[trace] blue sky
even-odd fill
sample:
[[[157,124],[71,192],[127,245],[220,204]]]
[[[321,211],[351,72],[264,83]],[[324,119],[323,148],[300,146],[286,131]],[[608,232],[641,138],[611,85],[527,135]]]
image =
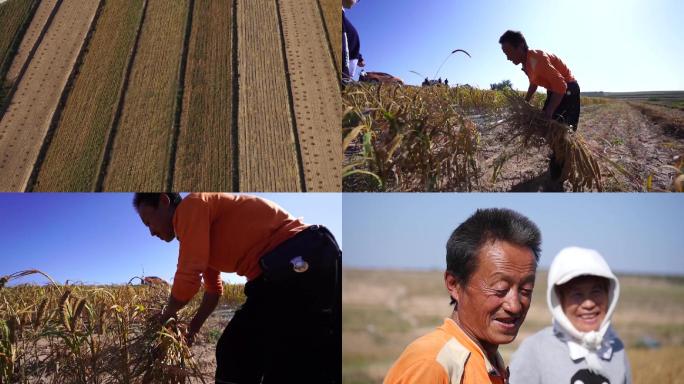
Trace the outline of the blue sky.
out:
[[[513,209],[527,216],[540,228],[542,235],[542,251],[540,267],[547,269],[556,254],[566,246],[578,246],[597,249],[605,258],[613,270],[620,273],[639,273],[684,275],[684,249],[682,245],[682,213],[684,209],[683,195],[669,194],[512,194],[351,194],[343,195],[344,218],[343,229],[345,240],[344,267],[375,268],[443,269],[445,265],[445,245],[452,231],[478,208],[503,207]]]
[[[346,14],[358,30],[361,38],[361,51],[366,60],[366,70],[392,73],[410,84],[419,84],[423,79],[409,72],[414,70],[432,77],[446,56],[455,48],[465,49],[472,55],[471,59],[459,53],[449,58],[438,76],[449,79],[450,83],[469,84],[483,88],[505,79],[510,79],[516,89],[527,89],[528,81],[523,72],[506,59],[498,43],[499,36],[508,29],[522,31],[531,49],[540,49],[556,54],[568,65],[583,91],[623,91],[684,90],[684,77],[681,72],[684,55],[684,24],[680,21],[684,12],[684,2],[680,0],[517,0],[510,1],[490,0],[467,1],[458,0],[363,0]]]
[[[148,230],[141,222],[132,205],[132,193],[61,193],[54,194],[32,193],[6,194],[0,194],[0,276],[27,269],[39,269],[63,284],[67,280],[89,283],[126,283],[131,277],[143,275],[162,277],[170,281],[174,274],[177,262],[178,242],[166,243],[150,235]],[[277,194],[255,194],[275,202],[296,217],[302,217],[306,223],[326,225],[336,237],[341,246],[342,236],[341,207],[341,194],[309,193]],[[244,282],[244,279],[234,274],[222,274],[225,281]],[[43,277],[26,277],[16,282],[45,282]]]

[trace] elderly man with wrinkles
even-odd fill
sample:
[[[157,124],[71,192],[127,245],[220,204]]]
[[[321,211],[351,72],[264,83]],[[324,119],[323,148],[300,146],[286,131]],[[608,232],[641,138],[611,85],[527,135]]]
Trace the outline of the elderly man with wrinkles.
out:
[[[481,209],[456,228],[447,243],[446,268],[444,280],[454,306],[452,314],[435,330],[417,339],[406,348],[387,374],[384,384],[458,384],[507,383],[508,371],[498,351],[498,345],[511,343],[515,338],[529,308],[540,250],[541,236],[535,224],[519,213],[506,209]]]

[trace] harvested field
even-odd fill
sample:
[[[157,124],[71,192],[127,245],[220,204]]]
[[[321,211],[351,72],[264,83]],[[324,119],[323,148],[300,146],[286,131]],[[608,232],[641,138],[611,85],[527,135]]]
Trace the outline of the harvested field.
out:
[[[114,191],[165,190],[169,171],[169,160],[178,86],[178,78],[181,55],[190,2],[186,0],[169,2],[160,0],[148,0],[145,19],[124,100],[124,104],[118,126],[114,127],[116,134],[104,182],[104,189]]]
[[[77,77],[70,91],[45,157],[40,168],[40,172],[32,189],[37,191],[46,190],[88,191],[95,188],[94,184],[99,172],[105,145],[117,106],[125,72],[129,61],[143,12],[143,0],[109,0],[105,4],[94,30],[90,48],[84,58]],[[109,32],[116,29],[118,33],[113,35]]]
[[[238,43],[238,62],[241,79],[239,90],[238,134],[239,148],[239,186],[245,190],[264,190],[297,191],[300,187],[296,146],[288,101],[288,93],[278,18],[277,2],[267,1],[241,1],[237,3]],[[251,23],[247,20],[260,20],[260,23]]]
[[[35,54],[14,56],[13,67],[20,68],[23,59],[28,69],[11,101],[13,110],[0,120],[0,191],[168,190],[335,191],[341,190],[340,167],[342,157],[338,127],[341,114],[338,79],[333,52],[341,45],[336,35],[340,5],[331,0],[309,0],[298,3],[261,0],[181,1],[168,6],[160,0],[103,1],[95,23],[83,9],[69,18],[93,27],[78,40],[87,42],[80,57],[62,44],[75,30],[61,31],[59,57],[44,58],[44,46],[57,35],[53,28],[73,0],[44,0],[37,11],[19,51],[31,54],[31,45],[39,46]],[[34,74],[37,64],[58,60],[60,72]],[[42,80],[58,84],[53,95],[26,84]],[[3,127],[16,123],[32,127],[33,134]],[[37,109],[35,103],[49,98],[49,108]],[[146,4],[140,17],[140,1]],[[10,148],[22,148],[20,156]],[[26,142],[19,146],[19,136]],[[32,102],[21,102],[22,96]]]
[[[13,51],[21,40],[22,33],[24,33],[26,24],[30,23],[30,19],[35,5],[37,4],[36,0],[15,0],[0,4],[0,87],[4,87],[5,75],[13,55]]]
[[[234,2],[230,0],[196,1],[192,18],[197,22],[193,22],[190,40],[185,78],[183,105],[174,176],[174,190],[230,190],[232,186],[232,150],[231,121],[233,114],[233,74],[232,63],[233,55],[231,47],[233,36],[231,24]]]
[[[337,73],[341,73],[342,55],[342,29],[341,20],[342,18],[340,4],[334,1],[323,0],[319,0],[319,5],[324,18],[326,30],[332,48],[336,70]],[[340,44],[336,44],[335,42],[340,42]]]
[[[62,0],[41,0],[23,37],[12,62],[8,70],[6,78],[8,82],[13,83],[16,81],[22,69],[28,60],[29,56],[39,39],[43,34],[49,20],[53,18],[56,11]]]
[[[331,56],[319,10],[315,0],[307,0],[299,2],[279,1],[285,47],[290,74],[293,104],[305,181],[308,191],[332,191],[341,189],[340,177],[342,158],[340,147],[340,136],[338,128],[342,117],[339,83],[335,74],[333,60]]]
[[[41,146],[65,86],[69,78],[99,4],[98,0],[64,0],[60,6],[26,71],[20,79],[10,104],[0,124],[0,176],[0,190],[24,190]]]

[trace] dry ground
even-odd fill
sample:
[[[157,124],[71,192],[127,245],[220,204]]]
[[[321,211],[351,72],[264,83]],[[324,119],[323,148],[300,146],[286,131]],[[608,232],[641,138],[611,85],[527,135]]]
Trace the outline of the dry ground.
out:
[[[343,383],[380,383],[388,369],[404,348],[415,338],[432,330],[451,314],[450,299],[443,286],[443,273],[438,271],[406,271],[345,269],[343,275]],[[684,366],[681,357],[684,351],[684,278],[619,276],[621,285],[621,298],[613,319],[613,326],[625,343],[633,370],[634,382],[639,384],[684,382],[679,373]],[[545,302],[546,288],[546,272],[539,272],[537,278],[533,302],[517,339],[512,344],[500,347],[504,360],[509,361],[511,354],[525,337],[549,325],[552,321]],[[658,349],[648,349],[642,346],[647,339],[655,339],[663,345]]]
[[[677,172],[666,166],[673,165],[675,156],[684,155],[684,131],[673,129],[670,122],[684,118],[684,111],[656,106],[652,107],[663,111],[669,117],[656,122],[643,113],[636,106],[621,102],[608,102],[610,103],[583,106],[577,131],[583,135],[592,149],[604,156],[599,162],[603,166],[604,190],[609,191],[645,191],[649,175],[652,179],[652,191],[668,191]],[[548,162],[549,150],[530,149],[511,158],[506,162],[495,184],[483,187],[487,190],[502,191],[542,191],[548,178]],[[482,133],[481,158],[486,169],[483,180],[490,181],[492,177],[492,163],[502,150],[501,140],[506,137],[506,125]],[[566,183],[565,190],[569,192],[570,188]]]

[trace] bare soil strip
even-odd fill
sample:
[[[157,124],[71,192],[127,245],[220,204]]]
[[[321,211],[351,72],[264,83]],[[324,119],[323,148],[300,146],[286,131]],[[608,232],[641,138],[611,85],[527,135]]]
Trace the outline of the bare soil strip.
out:
[[[232,173],[231,164],[233,144],[231,138],[233,85],[232,60],[232,16],[233,0],[195,1],[192,29],[185,80],[181,124],[175,168],[173,189],[178,191],[203,190],[214,190],[227,191],[232,190]]]
[[[149,0],[138,49],[133,65],[119,125],[112,149],[111,158],[103,186],[104,190],[115,191],[157,191],[166,189],[170,150],[174,119],[174,110],[177,94],[179,69],[188,9],[188,0],[176,1]]]
[[[26,70],[19,82],[12,100],[0,124],[0,190],[9,191],[20,191],[24,190],[63,90],[67,82],[99,5],[98,0],[65,0],[61,5]]]
[[[275,2],[270,0],[240,0],[237,4],[239,86],[238,122],[239,158],[239,189],[247,191],[298,191],[301,187],[299,169],[296,153],[296,142],[293,134],[292,119],[290,112],[281,36],[278,23],[277,7]]]
[[[26,31],[7,74],[7,81],[13,83],[17,79],[20,72],[29,57],[30,52],[34,47],[41,33],[46,26],[48,20],[55,7],[62,1],[56,0],[41,0],[30,24]]]
[[[101,158],[117,104],[125,70],[131,55],[143,9],[143,0],[109,0],[105,4],[101,15],[96,23],[95,30],[63,111],[39,173],[34,190],[56,191],[94,191]],[[117,33],[111,34],[114,29]]]
[[[295,117],[305,177],[306,189],[310,191],[341,191],[341,172],[342,156],[341,139],[339,131],[342,114],[340,90],[327,39],[316,0],[305,0],[297,2],[279,1],[288,66],[290,70],[290,78]]]
[[[23,40],[23,36],[30,26],[33,15],[38,7],[38,0],[15,0],[12,2],[4,5],[0,5],[0,81],[4,78],[19,48],[19,46]],[[1,87],[7,84],[0,84]]]

